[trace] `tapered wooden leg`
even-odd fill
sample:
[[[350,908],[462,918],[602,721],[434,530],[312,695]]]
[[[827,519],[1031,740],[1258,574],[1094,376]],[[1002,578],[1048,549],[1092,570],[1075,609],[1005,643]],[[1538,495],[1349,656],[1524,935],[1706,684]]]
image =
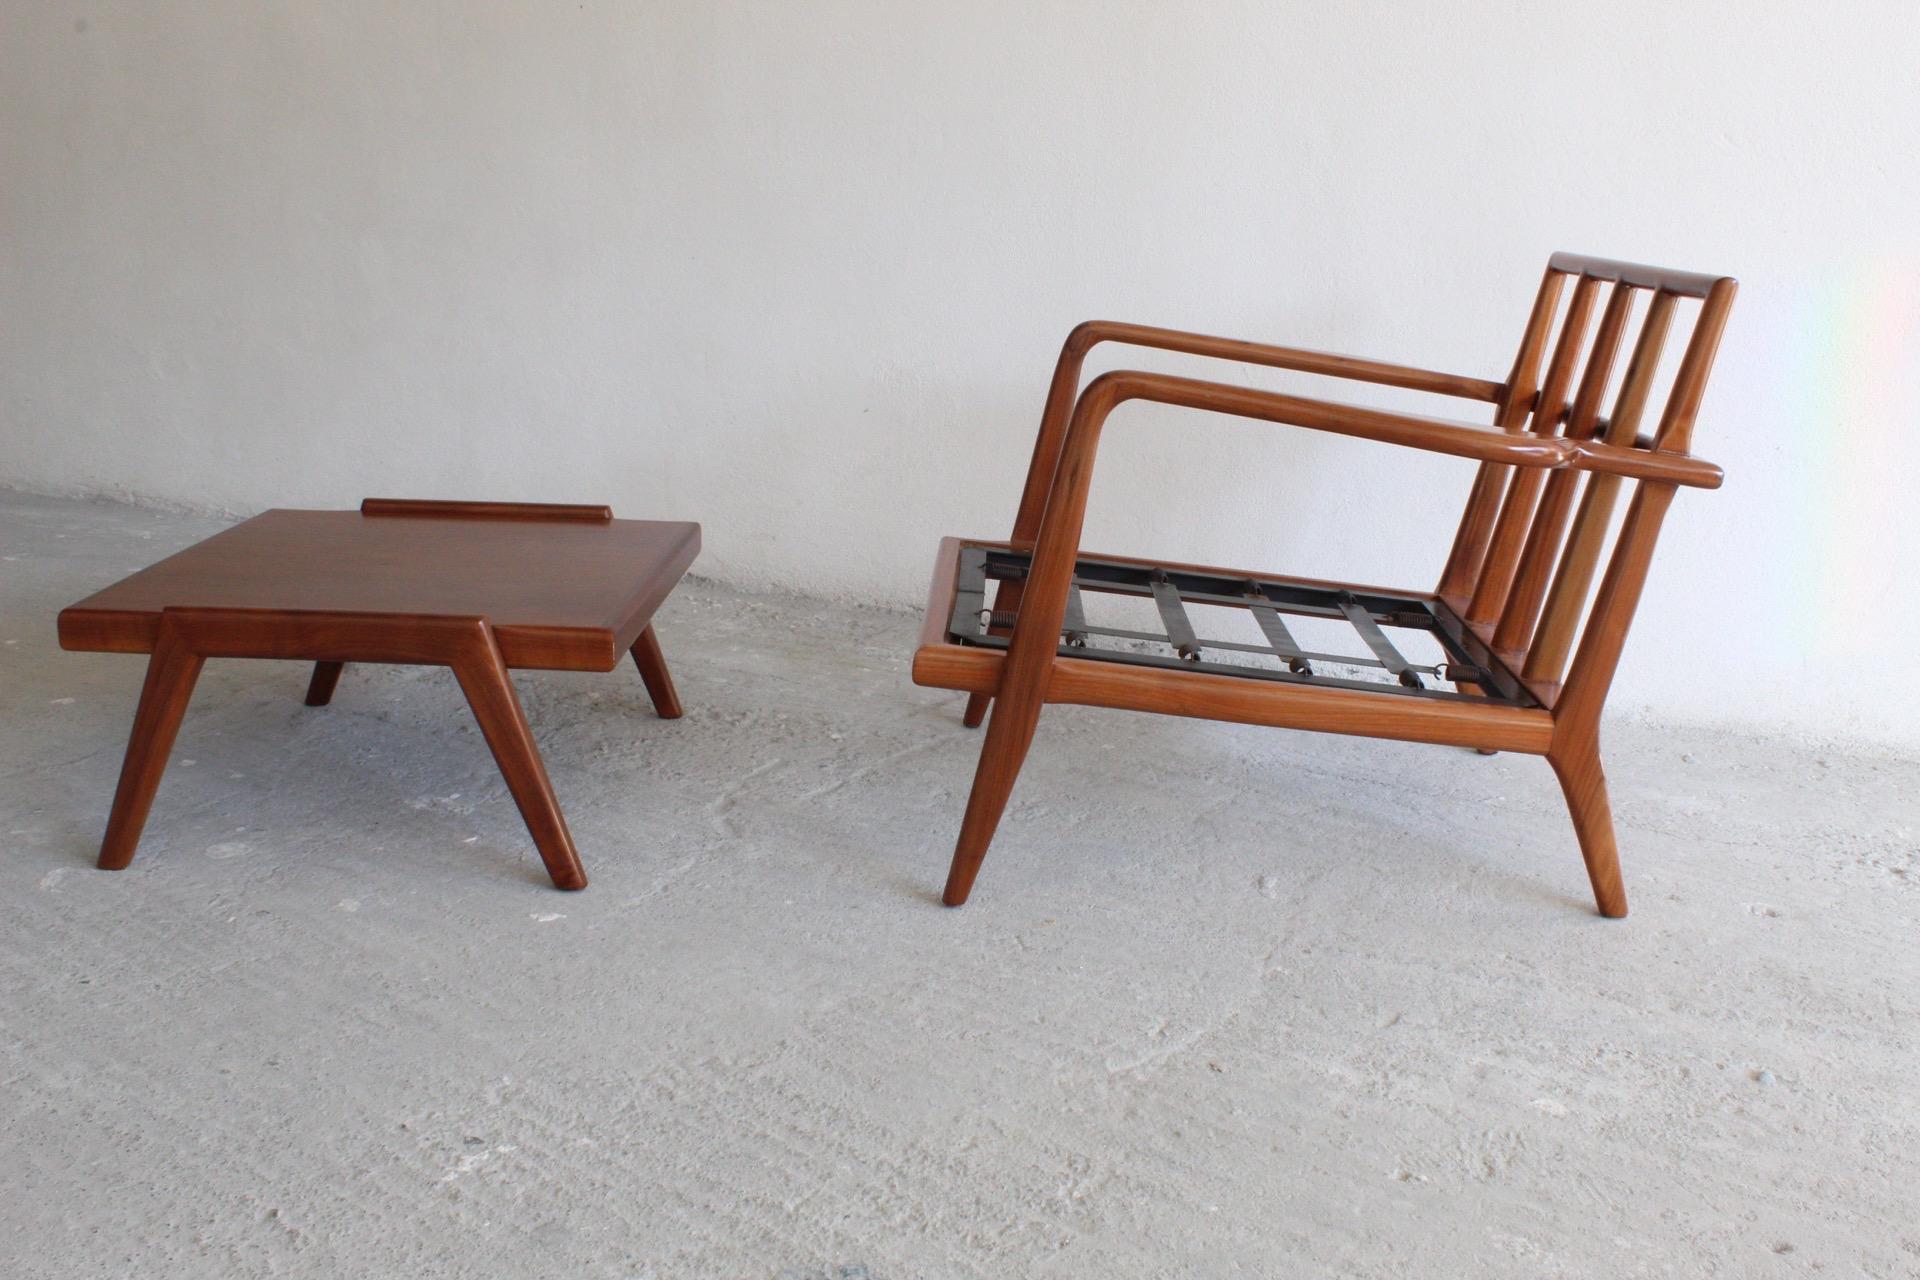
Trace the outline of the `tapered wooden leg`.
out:
[[[633,647],[631,653],[659,717],[664,719],[681,718],[683,712],[653,626],[649,624],[643,631]]]
[[[1030,746],[1042,703],[1038,697],[1017,705],[1004,696],[993,701],[993,708],[943,896],[944,904],[954,908],[966,902]]]
[[[166,762],[203,663],[202,656],[185,648],[172,624],[164,617],[148,668],[97,865],[108,870],[125,869],[132,860]]]
[[[1607,789],[1596,745],[1549,752],[1548,759],[1559,779],[1568,804],[1600,914],[1617,919],[1628,913]]]
[[[508,672],[489,629],[477,651],[454,662],[452,667],[556,888],[574,891],[586,887],[587,879]]]
[[[320,661],[315,664],[305,699],[305,705],[312,707],[324,706],[329,704],[344,668],[344,662]]]
[[[985,720],[992,699],[990,694],[974,693],[969,696],[963,716],[963,726],[970,728],[976,728]]]

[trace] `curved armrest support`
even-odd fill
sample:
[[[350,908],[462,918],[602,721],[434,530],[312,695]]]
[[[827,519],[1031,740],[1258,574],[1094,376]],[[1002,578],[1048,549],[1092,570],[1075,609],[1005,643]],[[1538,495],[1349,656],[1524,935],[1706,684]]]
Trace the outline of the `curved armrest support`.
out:
[[[1240,341],[1161,328],[1108,321],[1087,321],[1075,327],[1066,339],[1056,363],[1012,533],[1017,542],[1036,538],[1048,493],[1052,490],[1069,418],[1081,393],[1079,383],[1086,354],[1101,342],[1113,342],[1403,388],[1496,403],[1507,393],[1506,384],[1351,357]]]

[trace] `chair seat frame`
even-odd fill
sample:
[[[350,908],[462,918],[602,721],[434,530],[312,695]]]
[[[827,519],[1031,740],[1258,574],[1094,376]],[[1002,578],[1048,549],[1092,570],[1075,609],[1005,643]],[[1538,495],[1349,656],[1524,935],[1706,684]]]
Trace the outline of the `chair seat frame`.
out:
[[[1600,914],[1623,917],[1627,908],[1599,748],[1600,717],[1666,512],[1678,488],[1718,488],[1721,469],[1688,453],[1694,423],[1737,285],[1732,279],[1570,254],[1552,255],[1507,380],[1498,382],[1371,360],[1115,322],[1087,322],[1072,330],[1057,362],[1011,538],[998,542],[949,538],[941,546],[913,670],[916,683],[969,692],[965,723],[976,727],[992,711],[943,899],[954,907],[966,902],[1047,702],[1072,703],[1545,756],[1562,784]],[[1145,401],[1355,437],[1479,462],[1439,584],[1424,592],[1083,553],[1079,545],[1100,437],[1111,414],[1130,401]],[[1393,412],[1160,373],[1116,369],[1081,385],[1085,357],[1100,343],[1124,344],[1413,390],[1494,405],[1492,426]],[[1262,669],[1206,660],[1206,648],[1259,650],[1259,646],[1198,640],[1181,600],[1250,608],[1279,664]],[[1088,626],[1079,607],[1084,590],[1150,596],[1161,613],[1164,635]],[[1345,618],[1361,636],[1370,658],[1308,653],[1276,621],[1283,614]],[[1656,430],[1638,431],[1681,302],[1699,303]],[[1410,663],[1379,632],[1382,625],[1429,630],[1446,655],[1444,666]],[[1379,668],[1397,683],[1359,682],[1312,669],[1326,659]],[[1090,651],[1093,633],[1134,641],[1158,641],[1174,653]],[[1593,587],[1620,489],[1634,487],[1596,592]],[[1610,413],[1602,414],[1618,354],[1631,347]],[[1637,313],[1639,338],[1624,341]]]

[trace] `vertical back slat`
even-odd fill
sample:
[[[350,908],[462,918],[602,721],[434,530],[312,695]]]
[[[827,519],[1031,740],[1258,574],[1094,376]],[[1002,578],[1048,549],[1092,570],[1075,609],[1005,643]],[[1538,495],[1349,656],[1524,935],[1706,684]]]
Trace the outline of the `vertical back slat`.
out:
[[[1669,482],[1641,481],[1636,491],[1561,696],[1554,705],[1555,721],[1583,726],[1582,733],[1595,727],[1639,599],[1659,528],[1676,486]],[[1664,452],[1685,452],[1736,288],[1732,279],[1720,279],[1708,288],[1655,438],[1654,449]]]
[[[1557,682],[1562,674],[1582,608],[1590,588],[1621,483],[1618,475],[1599,473],[1590,475],[1525,665],[1524,676],[1531,681]],[[1654,293],[1604,436],[1608,444],[1631,445],[1635,438],[1667,340],[1676,301],[1675,295],[1663,290]]]
[[[1667,452],[1686,452],[1690,446],[1692,432],[1737,286],[1730,278],[1716,282],[1707,293],[1669,397],[1668,404],[1655,438],[1654,449]]]
[[[1594,612],[1583,634],[1568,682],[1554,706],[1555,721],[1566,720],[1589,727],[1594,725],[1624,645],[1625,636],[1640,597],[1660,527],[1676,488],[1672,483],[1639,482],[1595,602]]]
[[[1526,468],[1511,476],[1466,615],[1470,623],[1487,624],[1500,613],[1513,579],[1519,553],[1539,497],[1543,476],[1538,469]],[[1566,408],[1566,398],[1583,347],[1599,281],[1583,274],[1575,288],[1544,384],[1532,413],[1531,428],[1536,434],[1553,435]]]
[[[1504,464],[1486,463],[1479,468],[1436,593],[1445,598],[1462,599],[1472,594],[1491,537],[1510,468]],[[1544,352],[1567,274],[1550,266],[1544,274],[1494,420],[1494,426],[1512,431],[1522,425],[1534,405]]]
[[[1567,469],[1548,476],[1493,642],[1495,650],[1511,658],[1527,647],[1543,601],[1581,473]],[[1566,430],[1566,436],[1585,440],[1595,434],[1601,406],[1633,307],[1634,287],[1625,283],[1614,284],[1584,370]]]

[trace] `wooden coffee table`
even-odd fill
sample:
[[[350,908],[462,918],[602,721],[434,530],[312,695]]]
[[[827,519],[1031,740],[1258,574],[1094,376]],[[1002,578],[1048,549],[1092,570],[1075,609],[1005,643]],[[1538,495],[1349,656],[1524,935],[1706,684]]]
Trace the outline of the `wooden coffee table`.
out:
[[[699,552],[700,528],[694,523],[615,520],[607,507],[369,499],[356,511],[270,510],[106,588],[59,614],[59,639],[65,649],[152,654],[97,865],[118,870],[130,863],[201,666],[207,657],[313,660],[307,705],[326,705],[347,662],[449,666],[457,678],[557,889],[582,889],[588,882],[509,675],[512,668],[609,671],[630,651],[661,718],[677,718],[682,712],[650,620]]]

